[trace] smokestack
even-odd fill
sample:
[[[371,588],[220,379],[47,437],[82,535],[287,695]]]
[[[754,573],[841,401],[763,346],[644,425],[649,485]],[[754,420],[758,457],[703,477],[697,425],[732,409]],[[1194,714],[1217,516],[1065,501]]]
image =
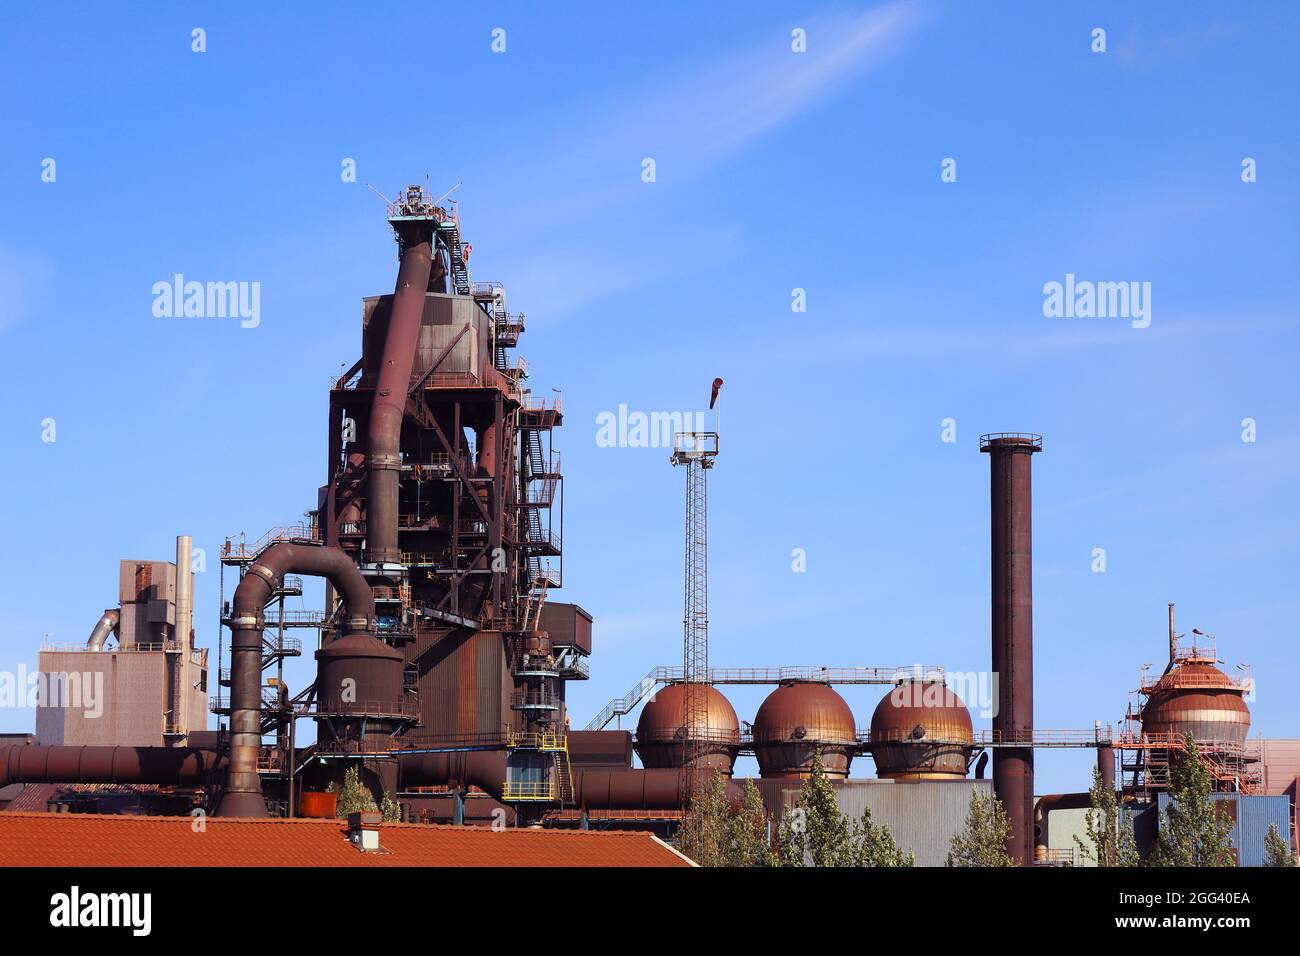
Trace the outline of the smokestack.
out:
[[[1168,603],[1168,627],[1169,649],[1169,661],[1171,665],[1177,657],[1177,639],[1175,629],[1175,607],[1174,603]]]
[[[1026,747],[994,747],[993,766],[994,792],[1005,809],[1010,825],[1006,852],[1019,865],[1031,865],[1034,844],[1033,751],[1031,747],[1033,728],[1032,615],[1032,488],[1031,455],[1042,450],[1041,435],[1021,433],[997,433],[980,437],[980,451],[990,455],[991,477],[991,597],[992,669],[997,676],[998,710],[992,721],[995,739],[1026,743]]]
[[[184,649],[189,647],[192,629],[193,609],[193,577],[191,568],[192,540],[189,535],[181,535],[176,538],[176,570],[177,576],[175,610],[175,638]]]
[[[417,186],[408,187],[407,199],[390,218],[399,246],[399,268],[367,432],[368,462],[366,516],[366,561],[378,565],[400,565],[401,556],[398,544],[398,504],[401,461],[400,436],[432,266],[432,236],[438,224],[431,205]]]

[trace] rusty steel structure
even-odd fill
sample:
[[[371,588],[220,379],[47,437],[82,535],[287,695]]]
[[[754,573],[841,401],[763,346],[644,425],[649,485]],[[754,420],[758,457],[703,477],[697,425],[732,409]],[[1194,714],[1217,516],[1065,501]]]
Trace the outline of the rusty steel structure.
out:
[[[894,779],[939,779],[965,776],[975,748],[975,739],[970,713],[961,699],[940,681],[913,680],[902,682],[880,701],[872,716],[868,740],[879,776]]]
[[[711,721],[719,694],[709,685],[708,606],[708,473],[715,465],[719,447],[718,432],[682,432],[674,434],[674,449],[671,464],[685,468],[685,525],[683,645],[682,682],[680,686],[680,722],[676,732],[682,739],[681,768],[689,767],[715,760],[718,730]],[[722,380],[716,378],[711,395],[710,408],[716,403]]]
[[[624,822],[681,821],[695,787],[719,773],[733,801],[742,793],[731,777],[738,754],[755,755],[762,778],[796,780],[810,775],[817,754],[830,778],[845,779],[856,756],[871,755],[879,777],[901,783],[981,777],[991,750],[994,790],[1012,824],[1006,848],[1013,861],[1030,866],[1035,854],[1034,749],[1094,748],[1102,785],[1115,788],[1117,759],[1126,800],[1148,799],[1166,785],[1169,758],[1195,736],[1219,790],[1257,792],[1247,739],[1249,679],[1229,678],[1205,643],[1179,644],[1170,607],[1170,662],[1158,678],[1142,681],[1125,730],[1037,730],[1033,714],[1032,457],[1043,445],[1036,434],[995,432],[979,439],[990,461],[991,648],[996,704],[991,729],[974,730],[969,710],[937,667],[710,667],[708,639],[707,487],[718,451],[718,431],[677,433],[671,461],[686,477],[682,667],[656,669],[579,731],[569,730],[565,683],[588,678],[592,618],[581,607],[552,599],[563,583],[563,477],[552,437],[563,421],[561,397],[534,398],[527,363],[512,356],[526,323],[508,310],[502,284],[472,282],[458,211],[411,185],[387,209],[399,260],[394,291],[362,302],[360,355],[329,388],[325,478],[307,522],[273,529],[258,540],[228,539],[222,550],[222,627],[230,632],[229,663],[211,707],[229,726],[188,735],[187,746],[89,747],[18,745],[0,749],[0,786],[11,783],[151,784],[194,789],[195,799],[220,816],[330,815],[345,772],[354,768],[377,801],[394,793],[441,821],[487,820],[504,808],[518,825],[587,823],[590,811]],[[303,651],[294,629],[317,635],[315,681],[291,695],[283,679],[283,661]],[[888,684],[867,728],[860,728],[834,684]],[[127,633],[138,613],[124,606],[104,611],[86,643],[93,652]],[[775,685],[746,725],[717,684]],[[187,572],[177,586],[173,632],[190,638],[194,595]],[[284,597],[303,594],[303,575],[325,580],[324,609],[287,610]],[[643,703],[635,735],[604,728]],[[299,747],[295,727],[302,718],[316,721],[316,742]],[[1065,798],[1051,795],[1038,807],[1040,824]],[[178,540],[177,568],[189,568],[190,541]],[[239,574],[230,602],[224,601],[227,568]],[[722,380],[714,379],[709,408],[715,409]]]
[[[992,670],[998,680],[998,708],[993,720],[993,731],[1017,737],[1033,737],[1032,473],[1032,455],[1042,450],[1042,436],[1029,433],[994,433],[980,437],[980,450],[990,458]],[[994,791],[1005,809],[1010,825],[1006,852],[1015,861],[1027,866],[1033,863],[1033,748],[1000,748],[993,755]]]
[[[1121,754],[1122,788],[1126,799],[1146,804],[1168,789],[1171,763],[1177,753],[1187,751],[1188,740],[1193,740],[1215,790],[1251,795],[1261,792],[1258,755],[1246,740],[1251,720],[1246,699],[1253,685],[1248,671],[1237,679],[1220,669],[1215,636],[1194,629],[1190,640],[1183,640],[1174,628],[1174,604],[1169,605],[1169,660],[1158,678],[1142,674],[1126,714],[1125,730],[1117,745]]]
[[[827,777],[847,778],[853,757],[858,750],[856,729],[852,711],[846,701],[826,682],[789,680],[783,682],[763,700],[755,716],[752,733],[753,746],[761,777],[767,778],[805,778],[812,773],[814,756],[819,755]]]

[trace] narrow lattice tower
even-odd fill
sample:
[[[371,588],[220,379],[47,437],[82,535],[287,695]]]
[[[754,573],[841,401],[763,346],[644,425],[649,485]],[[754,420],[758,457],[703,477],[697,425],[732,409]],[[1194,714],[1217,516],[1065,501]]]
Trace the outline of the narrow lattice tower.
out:
[[[708,745],[709,725],[708,685],[709,680],[708,625],[707,513],[707,477],[719,451],[719,437],[717,431],[707,432],[680,432],[675,434],[672,465],[686,467],[683,649],[683,710],[681,730],[685,747],[682,766],[687,769],[695,764],[700,751]],[[712,405],[716,400],[719,381],[715,387]]]

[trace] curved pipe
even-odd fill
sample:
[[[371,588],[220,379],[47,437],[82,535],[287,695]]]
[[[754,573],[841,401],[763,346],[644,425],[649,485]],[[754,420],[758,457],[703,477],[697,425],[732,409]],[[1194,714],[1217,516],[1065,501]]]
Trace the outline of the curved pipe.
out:
[[[1045,795],[1037,800],[1034,812],[1035,834],[1035,847],[1048,848],[1048,834],[1047,819],[1049,814],[1055,810],[1091,808],[1091,794],[1083,793]]]
[[[462,751],[452,752],[398,755],[399,787],[415,786],[460,785],[477,787],[497,799],[501,799],[506,773],[506,753],[502,751]]]
[[[106,609],[89,636],[86,647],[90,651],[98,651],[102,650],[109,636],[119,634],[120,622],[120,611],[116,609]]]
[[[366,518],[366,561],[379,564],[400,564],[398,541],[398,496],[401,461],[400,437],[432,264],[433,220],[421,220],[394,223],[398,241],[400,262],[379,371],[368,422],[367,435],[368,460]]]
[[[223,763],[216,752],[197,748],[60,746],[17,745],[0,749],[0,787],[13,783],[73,783],[148,784],[190,786],[202,784]]]
[[[346,553],[339,548],[281,543],[267,548],[245,572],[234,594],[230,626],[232,630],[231,659],[231,748],[224,793],[214,815],[241,817],[264,817],[266,813],[256,766],[261,744],[261,671],[264,621],[263,611],[274,590],[279,588],[286,573],[324,576],[340,595],[344,605],[344,634],[369,633],[375,624],[374,599],[369,584]]]

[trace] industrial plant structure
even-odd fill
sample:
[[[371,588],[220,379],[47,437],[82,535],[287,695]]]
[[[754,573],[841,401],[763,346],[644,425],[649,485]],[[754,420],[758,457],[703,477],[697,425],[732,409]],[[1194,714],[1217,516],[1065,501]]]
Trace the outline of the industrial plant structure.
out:
[[[1260,775],[1247,743],[1246,683],[1218,670],[1213,646],[1180,646],[1171,629],[1170,664],[1158,679],[1146,681],[1124,727],[1043,732],[1034,726],[1031,457],[1044,449],[1038,434],[994,433],[979,440],[990,461],[991,618],[990,669],[999,677],[996,715],[989,730],[975,730],[969,711],[936,666],[710,668],[707,644],[706,478],[717,451],[717,433],[691,433],[674,451],[687,476],[686,602],[682,667],[659,667],[579,730],[570,727],[565,684],[588,679],[594,622],[580,606],[553,599],[563,583],[563,478],[553,436],[564,420],[561,399],[533,395],[527,362],[512,355],[526,327],[523,314],[509,312],[502,284],[472,281],[456,208],[412,185],[387,210],[399,251],[395,291],[362,301],[360,355],[328,392],[327,462],[310,522],[227,539],[221,551],[221,688],[208,703],[225,723],[213,734],[195,704],[207,692],[207,658],[193,643],[188,538],[181,538],[176,563],[123,561],[119,608],[106,610],[74,668],[53,647],[42,653],[42,668],[76,670],[84,658],[103,665],[118,699],[130,699],[132,720],[106,724],[100,737],[72,712],[41,712],[36,739],[0,749],[0,787],[18,783],[155,786],[185,793],[216,817],[332,816],[346,770],[354,767],[377,800],[395,795],[407,821],[471,823],[496,819],[532,826],[674,829],[706,770],[731,778],[738,754],[756,756],[763,799],[774,818],[792,805],[818,754],[846,811],[868,807],[923,864],[939,864],[975,792],[995,792],[1012,823],[1007,851],[1018,863],[1051,862],[1050,816],[1078,804],[1078,794],[1034,800],[1034,751],[1045,746],[1095,750],[1103,782],[1113,787],[1119,753],[1123,796],[1134,807],[1156,806],[1168,784],[1167,763],[1189,732],[1201,741],[1220,791],[1243,799],[1258,794]],[[301,633],[317,635],[315,681],[295,693],[284,684],[284,659],[303,653]],[[772,686],[751,723],[742,721],[720,688],[738,684]],[[883,695],[864,729],[835,686],[879,685]],[[309,575],[326,581],[325,609],[299,612],[284,607]],[[850,778],[852,763],[870,755],[878,779]],[[641,706],[635,736],[608,724]],[[297,739],[303,718],[317,725],[313,743]]]

